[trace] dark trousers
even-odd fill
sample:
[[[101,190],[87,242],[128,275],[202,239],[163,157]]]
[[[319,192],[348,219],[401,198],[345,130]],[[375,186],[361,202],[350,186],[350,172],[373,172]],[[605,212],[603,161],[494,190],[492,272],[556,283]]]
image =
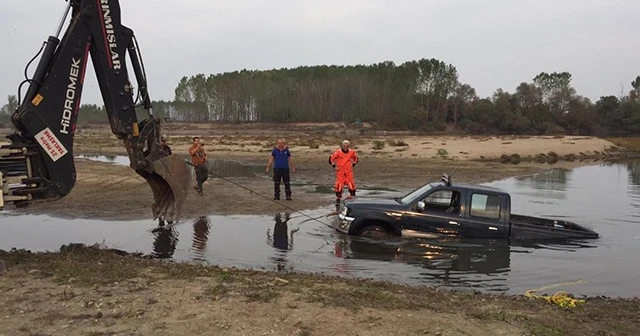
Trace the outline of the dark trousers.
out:
[[[285,192],[287,198],[291,197],[290,179],[289,168],[274,168],[274,175],[273,179],[274,183],[274,198],[280,198],[280,183],[281,179],[284,182]]]
[[[204,165],[196,166],[194,167],[195,171],[198,190],[199,193],[202,193],[202,188],[203,184],[208,178],[208,171],[206,165],[202,164]]]

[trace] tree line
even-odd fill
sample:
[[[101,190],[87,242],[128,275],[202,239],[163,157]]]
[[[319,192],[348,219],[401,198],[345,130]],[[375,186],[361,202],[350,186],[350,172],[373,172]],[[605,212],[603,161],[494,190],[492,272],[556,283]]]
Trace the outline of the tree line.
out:
[[[489,97],[480,98],[470,84],[460,82],[457,69],[452,65],[433,58],[406,62],[400,65],[388,61],[370,65],[342,66],[308,66],[260,71],[246,70],[208,75],[200,74],[181,78],[177,85],[173,101],[154,101],[154,111],[156,115],[186,122],[369,122],[387,129],[399,129],[429,132],[463,132],[469,134],[520,134],[625,135],[640,131],[640,75],[633,80],[630,92],[600,97],[595,103],[577,93],[571,84],[572,76],[569,72],[541,72],[530,81],[521,83],[511,93],[499,88]],[[108,122],[103,106],[83,104],[80,110],[78,123]],[[0,113],[0,123],[3,114],[7,114],[7,103]]]

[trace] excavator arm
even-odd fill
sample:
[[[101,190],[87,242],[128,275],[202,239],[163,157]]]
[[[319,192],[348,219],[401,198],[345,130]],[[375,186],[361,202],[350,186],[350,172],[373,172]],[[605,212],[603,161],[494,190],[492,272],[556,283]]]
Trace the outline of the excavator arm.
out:
[[[73,151],[73,143],[87,63],[91,57],[112,131],[127,150],[131,167],[149,183],[155,199],[151,206],[153,217],[171,221],[177,221],[190,184],[191,172],[185,162],[175,155],[167,155],[160,147],[160,119],[154,117],[147,89],[146,76],[133,31],[121,24],[119,0],[69,0],[55,36],[50,36],[44,46],[44,50],[32,78],[23,82],[29,84],[27,92],[11,119],[17,131],[7,137],[11,143],[0,146],[0,209],[6,204],[12,203],[17,207],[23,207],[35,202],[57,200],[67,195],[74,187],[76,179]],[[134,89],[129,80],[125,56],[128,52],[138,85],[139,105],[134,100]],[[136,112],[137,107],[142,107],[146,112],[147,117],[139,121]],[[71,20],[60,41],[58,37],[70,12]]]

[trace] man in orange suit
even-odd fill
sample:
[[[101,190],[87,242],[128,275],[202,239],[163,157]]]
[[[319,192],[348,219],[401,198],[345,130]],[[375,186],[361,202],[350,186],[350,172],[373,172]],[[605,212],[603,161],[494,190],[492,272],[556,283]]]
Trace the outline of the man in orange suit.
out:
[[[343,140],[341,148],[335,151],[329,158],[329,164],[336,170],[336,178],[334,188],[336,196],[336,205],[339,206],[341,199],[344,185],[346,184],[351,196],[356,196],[356,187],[353,174],[353,168],[358,162],[358,157],[355,150],[349,148],[351,143],[347,140]]]

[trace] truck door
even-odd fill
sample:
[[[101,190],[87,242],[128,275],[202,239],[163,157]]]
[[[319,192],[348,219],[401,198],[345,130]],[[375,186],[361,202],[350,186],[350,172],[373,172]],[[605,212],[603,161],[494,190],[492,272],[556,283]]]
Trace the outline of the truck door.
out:
[[[507,238],[509,233],[509,228],[506,221],[508,209],[504,195],[485,191],[474,191],[469,192],[466,202],[465,216],[459,218],[460,229],[462,237],[479,238]]]
[[[403,219],[403,228],[417,231],[437,234],[454,235],[458,235],[460,227],[458,223],[460,216],[460,205],[461,195],[459,191],[453,188],[442,188],[431,191],[418,200],[424,203],[424,208],[420,207],[417,202],[413,207],[412,210],[407,212]]]

